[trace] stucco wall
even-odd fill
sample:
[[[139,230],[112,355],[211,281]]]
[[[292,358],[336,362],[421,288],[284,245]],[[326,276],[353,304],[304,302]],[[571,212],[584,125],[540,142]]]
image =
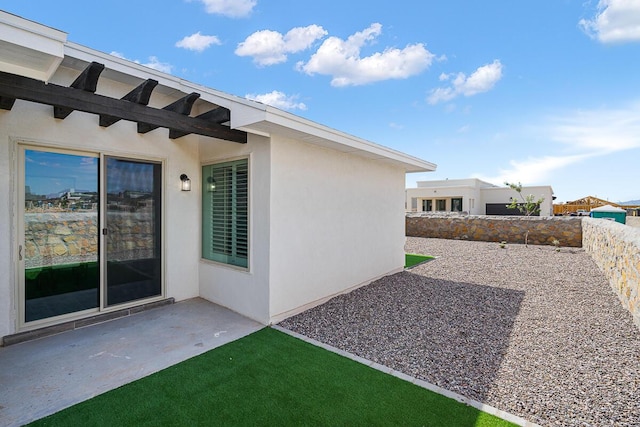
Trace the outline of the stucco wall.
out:
[[[484,214],[485,208],[481,198],[480,191],[477,187],[472,188],[468,187],[455,186],[453,187],[411,188],[406,190],[407,204],[407,210],[412,211],[411,199],[415,198],[418,199],[417,206],[417,211],[421,213],[422,209],[421,200],[433,200],[433,210],[436,205],[435,200],[440,199],[446,199],[446,209],[448,212],[451,208],[451,198],[462,197],[462,210],[471,214]],[[469,205],[471,198],[473,201],[473,207]]]
[[[553,240],[557,239],[562,247],[580,247],[582,243],[582,237],[581,218],[573,217],[529,217],[507,216],[444,216],[408,214],[406,218],[406,235],[414,237],[425,237],[499,242],[504,241],[511,243],[524,243],[524,237],[527,230],[529,231],[528,244],[552,244]]]
[[[411,203],[412,198],[418,199],[417,211],[422,211],[419,200],[434,200],[434,210],[436,199],[447,199],[447,211],[450,211],[450,199],[460,197],[464,200],[462,210],[472,215],[486,215],[486,204],[496,203],[509,204],[513,196],[520,201],[522,197],[515,191],[508,187],[494,187],[480,186],[479,182],[474,180],[453,180],[449,181],[428,181],[420,182],[419,188],[406,188],[406,203],[407,211],[413,211]],[[545,198],[540,207],[540,216],[553,216],[552,202],[553,196],[551,186],[533,186],[523,188],[522,196],[534,195],[536,199]],[[469,200],[473,199],[473,206]],[[452,185],[457,183],[460,185]]]
[[[632,315],[637,326],[640,327],[640,229],[628,226],[615,222],[602,219],[584,218],[583,223],[583,246],[609,280],[611,286],[618,296],[623,306],[629,310]]]
[[[505,203],[509,204],[512,198],[515,198],[518,202],[522,202],[522,197],[526,198],[528,195],[533,195],[536,201],[541,198],[545,198],[544,199],[540,206],[540,216],[553,216],[553,209],[552,205],[553,201],[553,196],[551,187],[547,186],[532,186],[528,187],[524,187],[520,196],[515,190],[507,187],[494,187],[484,188],[481,190],[482,196],[482,209],[484,209],[484,213],[486,213],[486,204],[495,203]]]
[[[144,158],[163,162],[163,199],[165,224],[164,235],[166,296],[181,300],[198,295],[198,248],[192,243],[199,240],[199,196],[196,191],[180,192],[179,174],[184,173],[193,178],[199,176],[199,169],[197,137],[189,136],[173,141],[168,139],[168,129],[158,129],[146,134],[137,134],[136,124],[123,120],[107,128],[99,127],[97,115],[78,112],[73,112],[64,120],[54,119],[52,107],[18,100],[11,111],[0,110],[0,273],[0,337],[17,331],[17,284],[18,272],[17,255],[18,243],[22,236],[17,236],[17,195],[19,190],[15,181],[19,171],[17,156],[19,144],[24,143],[59,149],[68,149],[133,158]],[[120,84],[103,77],[99,81],[97,93],[120,98],[134,87]],[[79,71],[60,68],[51,82],[67,86],[75,79]],[[153,93],[150,106],[161,107],[170,103],[176,99]]]
[[[276,321],[321,302],[326,298],[366,283],[373,279],[400,270],[404,264],[404,192],[405,174],[402,169],[353,155],[285,139],[273,139],[272,143],[271,206],[271,267],[270,277],[271,320]]]
[[[268,138],[249,134],[248,144],[241,144],[226,142],[214,142],[203,140],[200,145],[202,164],[209,164],[241,158],[249,158],[249,220],[250,224],[249,243],[249,270],[234,267],[201,259],[200,236],[193,243],[197,244],[199,264],[199,290],[202,297],[265,324],[269,324],[269,275],[270,253],[269,249],[270,193],[271,184],[270,171],[270,142]],[[193,191],[200,192],[200,183]],[[200,228],[200,213],[197,220]],[[195,176],[200,177],[201,171]]]

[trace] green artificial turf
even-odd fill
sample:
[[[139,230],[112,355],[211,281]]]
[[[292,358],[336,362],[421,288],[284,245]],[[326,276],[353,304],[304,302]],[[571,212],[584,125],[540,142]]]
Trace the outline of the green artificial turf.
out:
[[[149,376],[81,403],[31,424],[35,426],[206,426],[212,425],[257,426],[504,426],[512,424],[351,360],[312,345],[270,328],[265,329]]]
[[[434,259],[434,258],[435,257],[431,256],[416,254],[405,254],[405,268],[408,268],[427,261]]]

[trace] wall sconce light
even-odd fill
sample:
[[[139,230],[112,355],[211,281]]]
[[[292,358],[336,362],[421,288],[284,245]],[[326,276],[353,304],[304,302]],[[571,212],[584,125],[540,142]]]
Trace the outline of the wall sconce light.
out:
[[[191,181],[187,175],[186,174],[182,174],[180,175],[181,185],[181,190],[184,191],[190,191],[191,189]]]
[[[212,176],[208,176],[210,177],[207,177],[208,189],[209,192],[215,192],[216,190],[216,183],[213,177]]]

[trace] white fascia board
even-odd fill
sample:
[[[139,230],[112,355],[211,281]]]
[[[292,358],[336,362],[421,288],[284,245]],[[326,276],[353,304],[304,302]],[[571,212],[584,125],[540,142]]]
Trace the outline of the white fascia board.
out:
[[[66,33],[0,10],[0,67],[0,71],[21,75],[47,82],[55,72],[64,57],[64,45],[68,39]]]
[[[348,134],[272,107],[266,105],[266,122],[290,129],[309,136],[303,140],[312,143],[317,142],[321,145],[329,146],[343,152],[348,152],[363,155],[371,159],[383,161],[402,166],[406,172],[420,172],[435,171],[437,165],[378,144]]]

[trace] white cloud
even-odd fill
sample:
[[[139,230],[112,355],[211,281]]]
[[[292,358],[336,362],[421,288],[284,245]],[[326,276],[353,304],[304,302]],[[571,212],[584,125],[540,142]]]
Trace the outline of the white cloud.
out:
[[[278,108],[288,110],[306,110],[307,108],[305,104],[301,102],[297,102],[298,95],[287,96],[285,93],[275,90],[271,92],[263,94],[249,94],[245,95],[245,98],[256,101]]]
[[[248,16],[256,5],[258,0],[200,0],[205,6],[206,13],[222,15],[233,18],[244,17]]]
[[[572,150],[596,152],[606,154],[627,149],[640,148],[640,102],[626,108],[616,109],[604,109],[580,111],[553,121],[551,138],[566,145]]]
[[[598,4],[598,10],[595,16],[591,19],[583,19],[579,21],[579,26],[591,37],[598,40],[603,43],[627,42],[640,41],[640,0],[600,0]]]
[[[554,171],[585,160],[591,158],[606,156],[621,151],[636,149],[640,149],[640,102],[624,108],[616,109],[603,109],[573,112],[560,117],[551,119],[536,128],[544,129],[540,137],[559,143],[560,154],[535,157],[531,157],[525,160],[511,160],[509,169],[500,169],[498,175],[491,177],[477,177],[496,184],[518,181],[525,183],[541,183],[546,181]]]
[[[440,81],[452,81],[451,86],[433,89],[427,100],[429,104],[435,104],[453,99],[461,95],[466,96],[471,96],[491,90],[502,77],[502,72],[503,66],[499,60],[494,60],[494,62],[480,67],[468,77],[463,73],[453,74],[442,74],[438,77]]]
[[[545,182],[554,170],[563,168],[571,164],[579,162],[593,155],[582,154],[580,155],[555,156],[531,157],[525,160],[510,160],[508,169],[499,169],[498,175],[490,176],[484,176],[477,173],[471,176],[497,185],[502,185],[506,182],[520,182],[526,185],[539,184]]]
[[[155,56],[150,56],[148,62],[144,63],[141,63],[141,65],[166,73],[171,73],[173,67],[172,65],[168,63],[160,62],[158,58]]]
[[[126,58],[121,52],[112,51],[110,54],[113,56],[133,62],[165,73],[171,73],[174,67],[170,64],[161,62],[156,56],[151,56],[148,58],[148,62],[144,63],[139,60],[133,60]]]
[[[191,51],[201,52],[208,48],[212,45],[220,45],[221,43],[218,37],[214,36],[206,35],[202,35],[199,31],[189,36],[187,36],[182,39],[175,44],[176,47],[184,48]]]
[[[256,64],[263,66],[273,65],[287,61],[287,54],[299,52],[308,48],[317,40],[327,35],[327,31],[323,27],[316,25],[311,25],[306,27],[297,27],[290,30],[284,35],[278,32],[269,30],[257,31],[246,38],[245,41],[240,43],[235,51],[236,55],[241,56],[251,56]]]
[[[311,75],[315,73],[332,76],[331,86],[362,85],[382,80],[407,78],[420,73],[430,66],[434,57],[421,43],[408,45],[403,49],[389,48],[366,57],[361,57],[361,48],[368,43],[372,43],[382,33],[382,24],[374,23],[362,32],[358,32],[348,37],[346,41],[336,37],[330,37],[324,41],[315,54],[305,63],[301,62],[297,64],[297,69]]]

